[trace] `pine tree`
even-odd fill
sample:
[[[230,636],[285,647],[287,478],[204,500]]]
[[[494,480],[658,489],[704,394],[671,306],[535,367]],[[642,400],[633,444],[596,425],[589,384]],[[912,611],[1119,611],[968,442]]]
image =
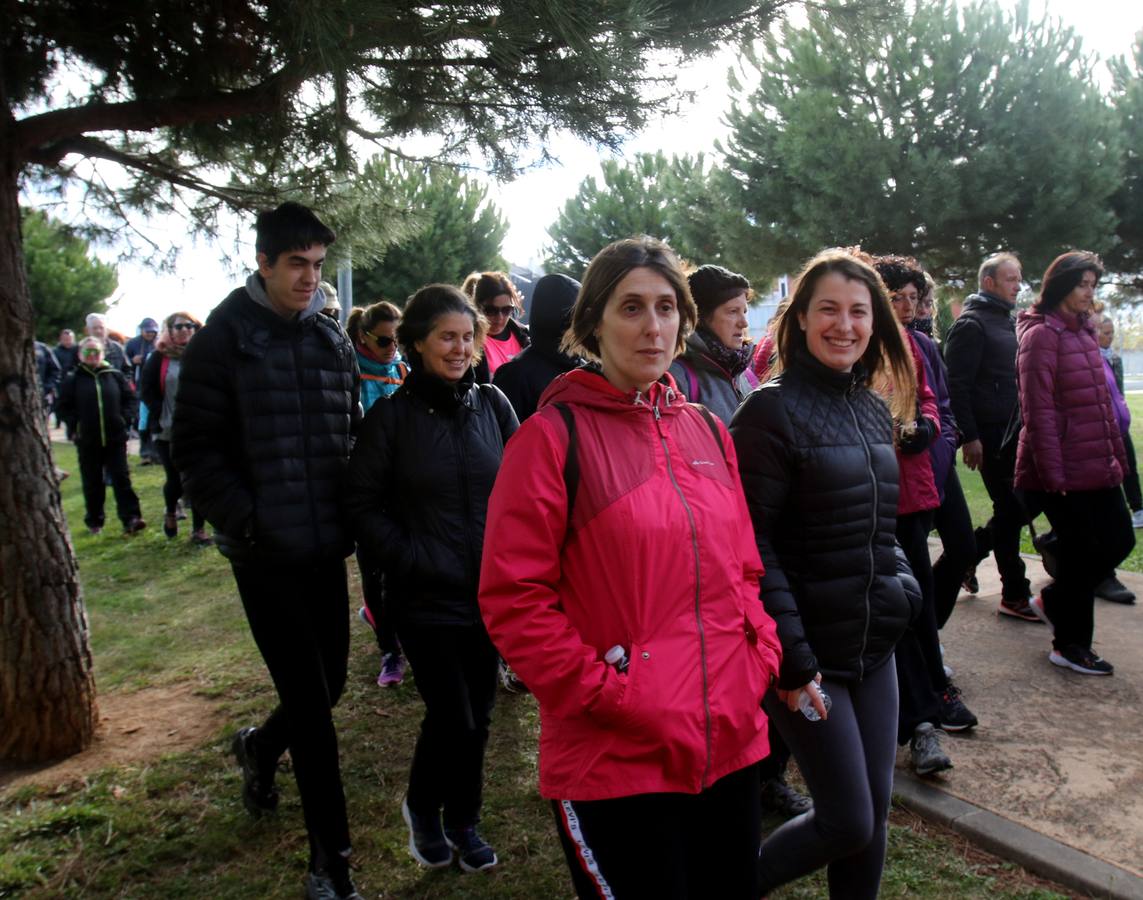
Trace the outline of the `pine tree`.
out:
[[[1092,78],[1092,62],[1071,29],[1047,20],[1031,21],[1024,5],[1009,16],[992,0],[958,6],[950,0],[928,3],[910,0],[906,17],[859,35],[813,9],[805,26],[788,24],[766,37],[754,61],[760,80],[756,89],[740,93],[728,118],[733,130],[726,149],[726,166],[753,227],[756,252],[792,270],[824,246],[859,244],[871,251],[912,254],[943,279],[970,279],[981,259],[1001,247],[1021,254],[1028,274],[1041,272],[1053,256],[1070,246],[1102,251],[1111,246],[1117,221],[1109,200],[1120,180],[1119,132]]]
[[[346,190],[355,179],[359,153],[405,149],[412,138],[424,139],[434,155],[474,150],[499,174],[511,174],[522,150],[561,129],[610,147],[664,108],[673,94],[670,68],[679,57],[709,53],[722,41],[750,35],[765,25],[782,0],[665,0],[574,0],[558,4],[528,0],[399,3],[392,0],[343,0],[337,3],[267,3],[250,0],[154,0],[143,9],[115,0],[47,0],[6,4],[0,43],[0,404],[0,453],[6,473],[0,481],[0,759],[39,760],[74,752],[89,743],[96,718],[84,609],[35,384],[30,303],[21,240],[18,188],[78,192],[110,236],[128,235],[131,219],[155,212],[186,215],[190,232],[215,226],[220,208],[250,209],[285,196],[317,205],[354,238],[334,246],[356,248],[384,229],[384,198]]]

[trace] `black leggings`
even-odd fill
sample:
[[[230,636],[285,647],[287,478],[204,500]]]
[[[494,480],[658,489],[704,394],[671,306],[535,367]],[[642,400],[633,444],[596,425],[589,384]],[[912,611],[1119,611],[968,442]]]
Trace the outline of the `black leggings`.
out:
[[[949,687],[941,658],[933,586],[933,574],[929,559],[928,538],[933,519],[931,510],[897,516],[897,538],[908,560],[921,590],[922,604],[920,613],[901,637],[895,653],[896,667],[900,696],[899,729],[898,742],[904,744],[912,735],[918,725],[927,721],[939,726],[939,696]]]
[[[401,652],[392,614],[387,614],[385,599],[385,576],[379,565],[374,564],[366,551],[359,546],[357,552],[357,559],[361,579],[364,604],[372,618],[377,642],[382,656]]]
[[[978,560],[975,536],[969,511],[955,466],[951,466],[944,487],[944,500],[934,515],[933,524],[942,541],[943,553],[933,566],[934,599],[937,627],[942,628],[952,614],[966,573]]]
[[[891,658],[859,682],[845,682],[823,679],[822,686],[832,698],[832,708],[826,721],[810,722],[799,712],[791,712],[772,690],[763,702],[766,710],[785,738],[813,797],[814,809],[781,825],[762,843],[759,865],[761,895],[826,865],[831,897],[876,898],[886,855],[887,829],[895,763],[898,701],[895,663]]]
[[[162,465],[165,473],[165,481],[163,487],[163,494],[166,514],[175,515],[177,503],[183,494],[181,477],[174,465],[171,454],[169,441],[158,439],[154,439],[152,446]],[[191,512],[193,529],[197,531],[202,530],[205,525],[204,517],[192,507]]]
[[[1136,541],[1122,488],[1116,487],[1091,491],[1070,491],[1066,494],[1028,491],[1028,500],[1044,510],[1058,539],[1056,580],[1042,589],[1044,609],[1054,628],[1053,645],[1060,650],[1068,645],[1091,649],[1094,629],[1094,590],[1098,583],[1130,553]]]
[[[404,652],[415,674],[415,684],[425,704],[425,713],[413,755],[407,797],[409,809],[418,816],[433,817],[443,809],[444,828],[457,829],[476,824],[482,803],[483,763],[497,683],[498,655],[482,624],[466,626],[415,625],[398,623],[398,632]]]

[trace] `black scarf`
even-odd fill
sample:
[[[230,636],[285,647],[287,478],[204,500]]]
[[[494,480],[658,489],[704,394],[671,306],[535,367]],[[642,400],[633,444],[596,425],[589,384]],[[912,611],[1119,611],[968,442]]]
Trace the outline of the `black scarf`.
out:
[[[733,379],[741,374],[750,364],[755,346],[745,343],[742,348],[735,350],[728,347],[719,339],[715,333],[704,324],[699,324],[696,329],[696,333],[706,345],[708,357],[719,366],[729,373]]]

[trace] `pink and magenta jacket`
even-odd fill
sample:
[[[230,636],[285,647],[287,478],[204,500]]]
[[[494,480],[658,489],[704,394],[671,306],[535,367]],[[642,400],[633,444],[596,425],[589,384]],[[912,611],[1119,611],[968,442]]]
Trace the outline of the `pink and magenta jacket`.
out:
[[[540,792],[549,799],[596,800],[653,792],[696,792],[769,754],[766,717],[759,704],[778,669],[780,650],[775,627],[759,601],[760,560],[737,469],[734,446],[724,425],[717,423],[722,449],[698,409],[685,403],[669,375],[646,394],[619,391],[596,372],[580,369],[559,376],[542,396],[539,409],[510,440],[490,502],[478,600],[490,637],[508,663],[541,704]],[[555,402],[566,404],[575,417],[580,476],[570,526],[564,472],[568,433]],[[622,674],[602,660],[614,645],[625,647],[631,666]]]
[[[1095,333],[1086,316],[1077,316],[1059,308],[1045,314],[1034,308],[1019,313],[1016,327],[1019,343],[1017,366],[1020,407],[1023,425],[1019,440],[1016,467],[1016,487],[1055,492],[1105,489],[1121,485],[1127,467],[1126,454]]]
[[[935,482],[932,458],[928,451],[915,454],[904,454],[898,450],[897,455],[900,472],[900,490],[897,514],[902,515],[938,508],[942,502]],[[923,356],[915,338],[908,330],[901,328],[902,335],[912,354],[916,376],[916,389],[919,414],[933,421],[938,439],[940,434],[940,418],[936,395],[927,380]]]

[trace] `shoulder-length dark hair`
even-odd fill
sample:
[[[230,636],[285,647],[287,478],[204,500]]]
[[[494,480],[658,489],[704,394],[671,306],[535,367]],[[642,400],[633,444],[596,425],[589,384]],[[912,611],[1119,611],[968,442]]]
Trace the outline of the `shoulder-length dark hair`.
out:
[[[521,308],[519,293],[511,280],[505,273],[497,271],[482,272],[477,279],[471,284],[472,290],[471,297],[477,308],[481,309],[497,296],[507,295],[517,310]],[[470,282],[466,278],[466,286]]]
[[[561,341],[561,349],[570,356],[583,355],[596,360],[600,359],[600,346],[594,332],[602,319],[606,305],[618,283],[631,271],[638,268],[648,268],[663,276],[674,289],[679,315],[679,328],[673,354],[678,355],[685,350],[687,336],[693,331],[699,315],[679,259],[667,244],[647,236],[616,241],[604,248],[592,259],[585,272],[577,298],[571,312],[571,322]]]
[[[903,422],[912,422],[916,417],[916,373],[912,353],[906,345],[882,280],[875,269],[848,249],[835,248],[823,251],[808,261],[798,276],[791,292],[789,305],[783,312],[774,330],[778,353],[777,370],[789,368],[798,352],[807,351],[805,338],[800,319],[807,313],[817,283],[823,276],[833,273],[839,274],[848,280],[861,282],[868,288],[872,303],[872,330],[868,346],[860,361],[866,373],[865,384],[886,393],[894,417]]]
[[[475,307],[470,299],[455,286],[443,284],[431,284],[421,288],[409,299],[397,330],[397,340],[408,363],[414,371],[421,371],[423,364],[420,353],[415,349],[415,343],[426,338],[433,330],[441,316],[453,313],[459,313],[469,316],[473,323],[475,346],[473,364],[479,362],[488,325],[487,320]]]
[[[1047,313],[1057,308],[1068,294],[1079,285],[1085,272],[1094,272],[1097,281],[1102,277],[1104,270],[1100,257],[1094,253],[1086,251],[1072,251],[1060,255],[1054,259],[1045,272],[1039,296],[1034,306],[1038,312]]]

